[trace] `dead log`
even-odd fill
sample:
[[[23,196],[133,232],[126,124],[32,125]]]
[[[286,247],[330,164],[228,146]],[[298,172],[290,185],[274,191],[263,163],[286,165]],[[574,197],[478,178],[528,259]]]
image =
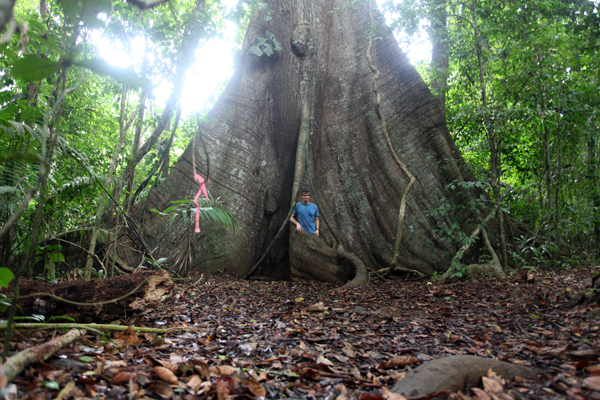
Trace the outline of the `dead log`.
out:
[[[469,355],[461,355],[440,358],[425,363],[411,371],[402,379],[394,385],[391,391],[407,397],[419,397],[446,391],[453,392],[464,389],[466,382],[471,386],[479,386],[482,376],[486,376],[487,371],[491,369],[498,375],[508,380],[512,380],[517,376],[528,378],[533,378],[537,373],[535,369],[506,362]]]
[[[71,317],[81,323],[92,322],[112,321],[136,312],[151,310],[157,307],[162,297],[173,289],[175,284],[169,280],[169,275],[164,271],[144,271],[112,278],[98,279],[87,281],[77,281],[54,284],[39,281],[23,279],[19,279],[20,297],[18,304],[23,310],[25,315],[40,314],[47,316],[64,316]],[[7,294],[12,294],[12,287],[8,288]]]
[[[28,364],[35,362],[41,362],[47,359],[59,350],[67,346],[82,337],[82,330],[74,329],[61,336],[35,347],[26,349],[7,359],[5,363],[0,366],[0,389],[6,388],[7,384],[15,378]]]

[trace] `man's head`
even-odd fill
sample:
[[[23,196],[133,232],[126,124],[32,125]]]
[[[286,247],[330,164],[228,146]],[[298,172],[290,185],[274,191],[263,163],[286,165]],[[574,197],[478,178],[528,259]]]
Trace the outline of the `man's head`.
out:
[[[302,189],[301,194],[302,202],[305,204],[309,204],[310,202],[311,193],[310,190],[306,189]]]

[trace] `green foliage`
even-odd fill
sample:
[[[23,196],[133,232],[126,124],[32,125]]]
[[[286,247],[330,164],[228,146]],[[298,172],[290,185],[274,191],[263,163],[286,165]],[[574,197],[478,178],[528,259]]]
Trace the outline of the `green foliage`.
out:
[[[219,225],[227,228],[231,228],[235,232],[236,229],[241,227],[233,215],[226,209],[226,205],[216,200],[212,199],[208,202],[204,199],[197,200],[201,205],[199,208],[199,216],[202,221],[214,221]],[[185,225],[191,225],[195,220],[196,206],[193,201],[188,200],[172,201],[171,206],[161,212],[155,209],[150,210],[162,216],[169,217],[171,225],[178,220],[182,220]]]
[[[161,79],[167,81],[174,79],[177,63],[190,62],[194,57],[187,57],[185,39],[193,26],[200,26],[203,42],[219,34],[225,24],[224,13],[220,2],[207,2],[204,11],[200,12],[194,0],[166,3],[142,12],[130,3],[105,0],[62,0],[47,4],[50,10],[41,10],[39,2],[20,0],[14,8],[15,19],[21,24],[20,34],[13,36],[11,41],[0,46],[0,70],[5,71],[0,77],[0,217],[6,222],[16,211],[23,212],[0,245],[0,257],[7,264],[18,265],[27,252],[40,194],[40,166],[47,161],[46,154],[55,133],[56,143],[49,166],[40,238],[50,238],[85,227],[94,222],[96,208],[105,190],[110,193],[126,185],[120,178],[131,156],[135,131],[141,132],[142,140],[161,122],[164,105],[152,97],[146,82]],[[98,37],[103,37],[132,55],[139,43],[144,43],[145,53],[125,68],[115,67],[98,57]],[[126,135],[125,143],[118,156],[113,178],[105,189],[104,184],[120,133],[121,98],[123,93],[125,83],[124,122],[137,113],[141,100],[145,98],[143,119],[136,118]],[[182,154],[195,130],[195,116],[183,117],[172,146],[171,164]],[[43,245],[38,250],[37,261],[43,262],[49,279],[56,279],[55,266],[64,260],[61,249]],[[137,187],[154,165],[160,151],[154,150],[147,159],[137,166],[133,188]],[[57,105],[57,101],[65,88],[77,89],[68,93],[60,105],[60,119],[53,122],[46,120]],[[125,192],[118,200],[122,206],[126,196]],[[275,50],[277,41],[272,38],[269,42]],[[247,7],[242,15],[248,16]],[[103,206],[113,205],[107,201]]]
[[[490,150],[490,134],[497,145],[497,156],[500,163],[500,180],[513,187],[504,200],[505,211],[532,233],[512,249],[513,256],[526,266],[554,267],[577,261],[589,262],[600,257],[600,186],[598,177],[600,132],[598,85],[600,58],[600,16],[598,3],[581,0],[566,2],[547,0],[502,2],[492,1],[469,2],[421,0],[386,2],[385,8],[393,18],[392,26],[406,46],[416,42],[420,31],[432,31],[432,25],[443,21],[433,19],[440,15],[438,7],[444,7],[447,20],[444,30],[447,36],[444,48],[448,57],[447,83],[445,98],[447,125],[454,140],[470,167],[481,181],[491,181]],[[423,63],[417,67],[423,78],[431,82],[439,71],[434,66]],[[454,227],[444,227],[443,235],[458,236]],[[487,102],[482,101],[484,90]]]
[[[272,57],[274,53],[280,54],[282,50],[281,43],[276,39],[274,34],[268,30],[265,32],[265,36],[259,34],[255,38],[254,44],[248,49],[249,53],[253,54],[259,57],[265,55],[269,57]]]
[[[10,283],[13,278],[13,274],[11,270],[5,267],[0,267],[0,286],[3,287],[8,288],[9,283]]]

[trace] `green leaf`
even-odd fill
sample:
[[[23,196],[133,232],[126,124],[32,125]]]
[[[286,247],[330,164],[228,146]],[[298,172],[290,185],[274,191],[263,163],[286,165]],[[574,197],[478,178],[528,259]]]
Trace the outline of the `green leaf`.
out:
[[[265,44],[263,48],[264,53],[268,56],[271,57],[273,54],[273,49],[269,44]]]
[[[103,60],[99,59],[89,59],[87,60],[73,62],[73,64],[90,70],[99,74],[112,76],[118,81],[133,87],[143,87],[147,86],[147,82],[131,69],[115,67]]]
[[[95,359],[89,356],[82,356],[79,358],[79,362],[84,363],[90,363],[94,361]]]
[[[57,53],[62,55],[63,53],[61,48],[59,44],[55,42],[52,38],[46,35],[43,35],[31,30],[26,34],[31,38],[34,39],[43,44],[47,46],[53,50]]]
[[[11,270],[5,267],[0,267],[0,286],[7,288],[14,275],[13,274]]]
[[[34,81],[46,78],[56,73],[60,70],[61,66],[60,62],[40,58],[34,55],[27,55],[14,62],[10,75],[15,78],[27,81]]]
[[[18,188],[10,186],[0,186],[0,194],[12,193],[13,192],[19,192],[20,190]]]
[[[56,390],[60,390],[60,386],[57,382],[53,381],[43,381],[42,384],[45,387],[49,389]]]
[[[256,45],[252,45],[250,49],[251,52],[259,57],[260,57],[264,54],[262,50],[257,46]]]

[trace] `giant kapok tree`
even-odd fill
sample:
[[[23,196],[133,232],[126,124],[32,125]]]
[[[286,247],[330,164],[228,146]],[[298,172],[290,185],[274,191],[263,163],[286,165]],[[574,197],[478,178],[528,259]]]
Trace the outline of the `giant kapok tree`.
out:
[[[245,37],[242,57],[229,84],[166,180],[148,197],[129,210],[133,221],[143,221],[142,239],[157,258],[166,256],[172,263],[184,260],[193,268],[207,271],[224,268],[243,277],[250,274],[282,278],[299,277],[339,283],[364,281],[366,269],[390,268],[427,274],[447,270],[458,247],[440,234],[458,223],[467,235],[474,227],[468,208],[459,207],[470,199],[446,188],[450,182],[470,181],[472,177],[448,133],[439,105],[399,46],[373,0],[270,0],[255,9]],[[177,224],[149,210],[165,210],[174,201],[191,199],[199,189],[193,173],[209,177],[208,190],[225,203],[242,228],[233,234],[212,225],[204,225],[200,234],[194,234],[192,223]],[[310,188],[321,213],[321,238],[291,230],[288,220],[301,188]],[[117,249],[121,261],[133,266],[143,259],[131,236],[124,236]],[[443,203],[452,206],[454,213],[429,213]],[[174,255],[174,249],[185,249],[185,254]]]

